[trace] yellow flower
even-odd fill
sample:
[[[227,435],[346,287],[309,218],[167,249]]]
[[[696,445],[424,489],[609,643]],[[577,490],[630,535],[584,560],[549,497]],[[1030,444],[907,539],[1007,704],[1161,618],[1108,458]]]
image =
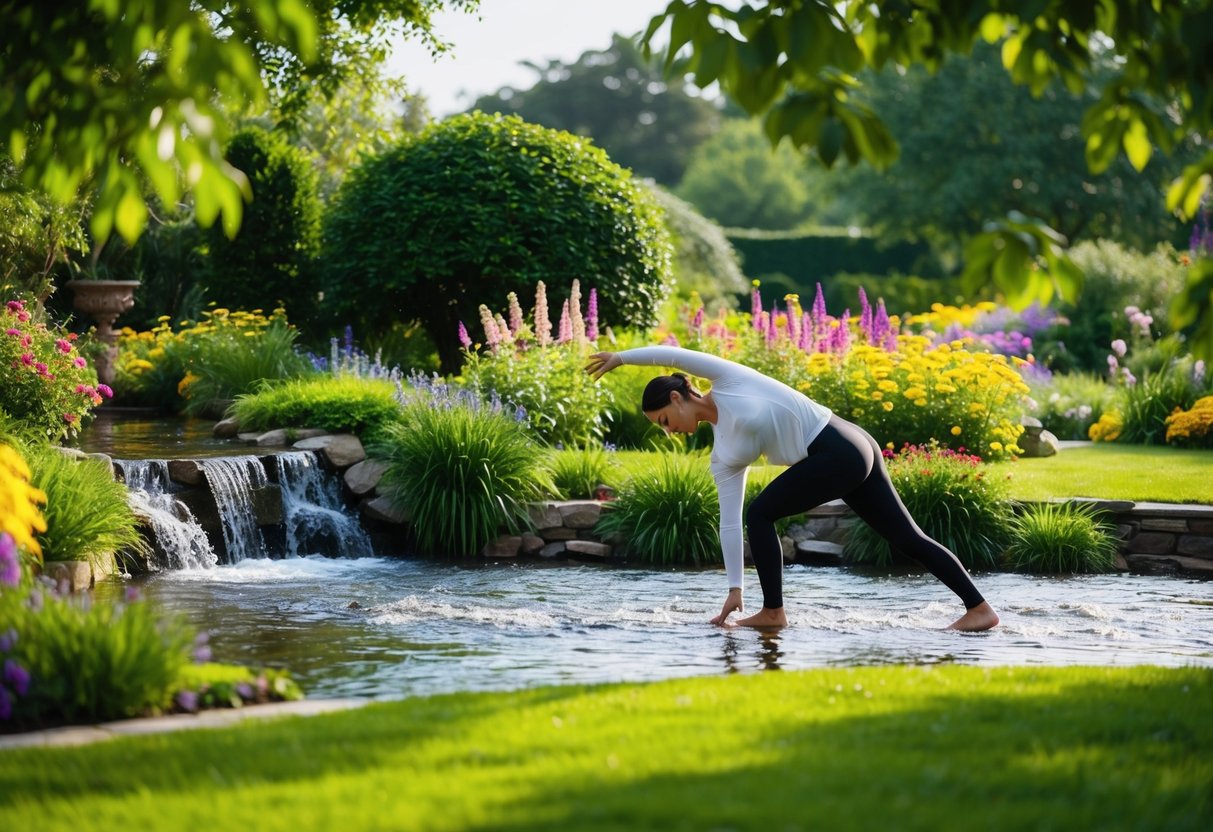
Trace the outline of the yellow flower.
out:
[[[883,408],[886,412],[894,410],[894,404],[890,401],[886,401],[881,404]]]
[[[990,449],[996,452],[1003,450],[1003,446],[1001,442],[995,441],[989,443]]]
[[[46,503],[46,493],[30,485],[31,473],[24,459],[17,451],[5,444],[0,444],[0,531],[9,533],[17,545],[37,557],[42,556],[41,548],[34,536],[36,532],[44,532],[48,529],[38,506]]]
[[[957,436],[961,435],[962,431],[961,427],[957,425],[952,427],[950,432],[953,436]]]

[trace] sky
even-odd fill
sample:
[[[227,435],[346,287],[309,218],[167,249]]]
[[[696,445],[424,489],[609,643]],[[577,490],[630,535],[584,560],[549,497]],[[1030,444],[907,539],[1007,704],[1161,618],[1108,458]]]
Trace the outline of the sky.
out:
[[[553,59],[572,64],[584,51],[609,47],[612,33],[632,34],[645,28],[652,17],[665,9],[670,0],[482,0],[478,14],[444,12],[435,16],[434,31],[453,48],[436,60],[416,41],[400,41],[387,62],[386,74],[392,77],[405,76],[410,91],[426,96],[432,116],[440,118],[468,109],[478,97],[506,86],[528,89],[539,76],[518,63],[525,60],[543,66]]]

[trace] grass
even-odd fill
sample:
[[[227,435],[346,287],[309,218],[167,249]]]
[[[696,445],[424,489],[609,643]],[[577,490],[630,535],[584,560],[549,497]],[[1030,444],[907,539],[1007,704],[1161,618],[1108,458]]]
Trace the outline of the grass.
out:
[[[82,748],[0,751],[0,828],[66,830],[321,829],[480,830],[759,829],[875,829],[994,829],[1208,830],[1213,813],[1213,670],[1192,668],[982,668],[945,666],[838,669],[676,680],[644,685],[548,687],[513,693],[460,694],[414,699],[325,716],[247,724],[238,728],[130,737]]]
[[[1213,451],[1112,444],[1095,444],[1088,446],[1066,448],[1053,457],[1024,459],[996,464],[993,470],[1011,475],[1009,496],[1013,499],[1038,501],[1056,497],[1088,497],[1142,501],[1213,504]]]
[[[1056,497],[1090,497],[1122,500],[1213,504],[1213,450],[1180,449],[1162,446],[1142,446],[1099,443],[1086,446],[1065,448],[1056,456],[995,463],[992,471],[1010,476],[1008,497],[1015,500],[1041,501]],[[618,463],[624,472],[642,470],[657,458],[646,452],[618,451]]]

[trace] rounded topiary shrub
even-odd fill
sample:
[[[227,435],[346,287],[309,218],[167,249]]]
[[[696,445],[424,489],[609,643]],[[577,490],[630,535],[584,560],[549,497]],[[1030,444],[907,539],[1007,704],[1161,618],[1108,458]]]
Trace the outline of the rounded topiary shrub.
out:
[[[339,314],[372,330],[402,319],[417,319],[436,343],[444,370],[453,373],[460,365],[459,322],[476,320],[478,306],[513,291],[523,295],[544,280],[557,310],[575,278],[598,290],[602,317],[615,325],[654,326],[669,289],[670,245],[661,212],[649,192],[585,138],[529,124],[515,117],[475,113],[449,118],[367,160],[350,174],[327,218],[325,240],[326,294]]]
[[[321,216],[318,176],[306,152],[289,144],[282,136],[257,128],[245,128],[232,137],[225,153],[227,161],[249,178],[253,200],[246,205],[238,234],[230,240],[217,223],[210,231],[209,250],[210,269],[205,279],[209,297],[225,307],[268,310],[284,304],[295,320],[311,319],[317,302],[317,287],[314,260],[319,251]]]

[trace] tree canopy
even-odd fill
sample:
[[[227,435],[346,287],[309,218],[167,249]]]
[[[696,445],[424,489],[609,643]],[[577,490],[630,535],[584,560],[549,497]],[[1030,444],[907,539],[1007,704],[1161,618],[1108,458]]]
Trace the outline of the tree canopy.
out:
[[[1039,95],[1054,82],[1076,92],[1089,87],[1093,62],[1106,55],[1116,66],[1097,99],[1086,108],[1081,125],[1089,171],[1101,174],[1122,152],[1137,171],[1144,168],[1158,148],[1166,153],[1191,136],[1202,147],[1200,160],[1188,165],[1167,191],[1166,206],[1187,218],[1195,216],[1213,175],[1213,60],[1213,0],[1159,3],[1154,0],[1065,0],[946,2],[931,0],[801,0],[774,0],[728,8],[719,3],[675,0],[651,22],[642,39],[648,45],[668,22],[667,70],[690,74],[701,88],[715,82],[750,114],[761,114],[772,142],[787,139],[831,165],[841,157],[885,168],[897,158],[898,145],[881,115],[857,96],[857,73],[864,68],[921,66],[936,72],[949,54],[968,54],[981,41],[1000,45],[1003,65],[1013,80]],[[991,277],[1013,305],[1048,299],[1057,291],[1072,299],[1081,287],[1081,273],[1060,251],[1065,238],[1041,221],[1015,211],[971,239],[966,249],[966,277],[971,286]],[[1185,288],[1174,301],[1172,321],[1179,327],[1193,325],[1196,351],[1213,358],[1213,259],[1203,258],[1192,264]]]
[[[716,106],[704,97],[692,94],[684,80],[678,77],[664,78],[660,63],[643,57],[634,41],[615,34],[608,49],[587,51],[573,64],[552,61],[545,67],[528,64],[540,77],[530,89],[518,90],[508,87],[476,101],[473,110],[516,114],[528,122],[591,137],[616,163],[670,187],[681,179],[691,152],[714,132],[720,120]]]
[[[146,225],[145,181],[163,203],[173,204],[186,193],[193,193],[198,221],[208,226],[221,216],[225,232],[235,235],[249,190],[247,178],[223,159],[227,112],[264,108],[269,87],[304,106],[311,84],[339,86],[344,75],[360,66],[350,56],[382,54],[389,34],[399,31],[420,35],[436,51],[445,46],[432,34],[431,15],[443,3],[432,0],[107,0],[71,4],[0,0],[0,17],[5,23],[5,39],[0,51],[0,155],[10,156],[21,169],[22,182],[61,203],[72,201],[84,187],[96,193],[90,224],[95,239],[105,241],[114,230],[132,242]],[[451,8],[473,9],[479,0],[444,0]]]

